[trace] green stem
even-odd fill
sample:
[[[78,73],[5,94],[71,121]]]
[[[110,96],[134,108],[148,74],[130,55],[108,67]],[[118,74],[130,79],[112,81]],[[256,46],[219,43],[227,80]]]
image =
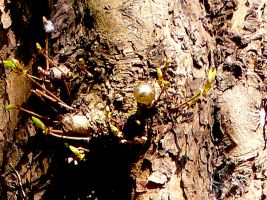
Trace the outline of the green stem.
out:
[[[187,104],[194,99],[199,97],[199,96],[202,94],[198,93],[191,98],[186,101],[175,108],[175,109],[179,109],[186,105]]]

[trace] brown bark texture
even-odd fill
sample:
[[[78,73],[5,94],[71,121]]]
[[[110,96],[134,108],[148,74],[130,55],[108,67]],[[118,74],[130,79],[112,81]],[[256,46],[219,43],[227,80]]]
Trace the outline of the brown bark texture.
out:
[[[7,1],[1,0],[0,5],[1,24],[0,29],[0,48],[1,61],[13,58],[17,58],[32,75],[49,78],[44,73],[40,75],[40,67],[45,70],[46,58],[35,50],[36,41],[45,48],[45,39],[49,40],[49,57],[55,65],[64,65],[71,71],[71,75],[60,80],[40,81],[48,89],[72,108],[70,109],[32,93],[42,89],[25,77],[6,68],[1,64],[0,73],[0,199],[98,199],[102,200],[127,199],[147,200],[236,199],[267,199],[265,118],[267,54],[266,38],[267,4],[266,0],[198,0],[147,0],[42,0],[37,2],[33,0]],[[14,110],[6,111],[5,106],[9,104],[15,104],[50,118],[43,123],[48,127],[62,131],[69,137],[90,137],[90,141],[75,141],[56,137],[42,132],[31,120],[31,115]],[[133,94],[135,85],[146,82],[154,87],[156,94],[156,104],[151,108],[145,108],[137,104]],[[200,97],[194,105],[179,107],[204,87],[208,71],[217,69],[216,79],[208,95]],[[78,114],[85,116],[88,122],[85,132],[73,128],[67,129],[61,116],[70,116]],[[66,144],[87,149],[84,159],[75,166],[74,162],[68,163],[74,156]],[[171,84],[164,93],[158,81],[157,70],[160,66],[163,72],[163,78]],[[52,21],[55,29],[52,33],[45,33],[42,20],[43,16]],[[116,127],[125,137],[120,138],[110,124]],[[110,107],[111,117],[106,116],[106,106]],[[168,68],[163,67],[167,58],[171,60]]]

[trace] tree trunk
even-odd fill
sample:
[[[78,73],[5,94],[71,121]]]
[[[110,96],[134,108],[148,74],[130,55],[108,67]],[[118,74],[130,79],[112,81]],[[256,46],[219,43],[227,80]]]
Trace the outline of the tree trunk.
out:
[[[1,97],[0,114],[4,116],[0,128],[2,129],[0,154],[1,174],[0,198],[5,199],[134,199],[266,199],[266,183],[265,103],[266,95],[265,83],[266,57],[266,0],[240,1],[180,1],[176,0],[156,1],[131,0],[127,1],[67,0],[54,0],[37,2],[24,0],[18,2],[12,0],[10,4],[2,4],[1,52],[2,60],[15,57],[19,59],[36,75],[38,66],[45,67],[45,59],[35,51],[34,46],[37,41],[44,47],[46,35],[42,26],[42,16],[50,17],[55,27],[55,32],[47,34],[49,41],[49,54],[53,62],[63,64],[71,70],[72,76],[64,82],[51,82],[51,90],[76,110],[72,113],[83,111],[92,120],[90,142],[73,142],[45,135],[33,125],[29,115],[22,115],[22,119],[17,123],[17,112],[8,113],[2,108],[9,103],[21,105],[27,98],[32,85],[28,80],[1,67],[1,85],[3,93]],[[68,110],[32,95],[27,102],[27,108],[58,121]],[[145,109],[136,104],[133,94],[134,87],[141,82],[148,82],[155,88],[157,100],[154,107]],[[218,69],[215,83],[207,96],[200,97],[196,103],[190,106],[177,108],[204,88],[209,69]],[[85,159],[76,166],[65,161],[71,155],[64,143],[89,149]],[[161,93],[162,89],[158,83],[157,68],[164,65],[167,58],[171,60],[169,69],[162,67],[165,80],[171,82],[166,92]],[[124,134],[127,143],[114,136],[109,128],[110,122]],[[46,122],[47,126],[63,130],[62,123]],[[112,118],[108,121],[104,115],[106,105],[110,108]],[[67,95],[66,84],[72,95]],[[11,26],[6,21],[10,15]]]

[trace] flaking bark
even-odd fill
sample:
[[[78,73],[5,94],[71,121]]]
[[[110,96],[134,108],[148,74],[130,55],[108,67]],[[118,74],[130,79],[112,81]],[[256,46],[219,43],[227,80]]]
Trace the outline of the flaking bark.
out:
[[[9,49],[14,49],[18,56],[24,57],[26,63],[33,59],[33,70],[44,61],[33,51],[33,44],[38,40],[43,46],[45,35],[42,29],[42,16],[45,15],[53,21],[56,31],[51,34],[50,43],[50,55],[55,62],[63,63],[73,71],[75,75],[68,83],[73,97],[69,98],[62,91],[60,96],[77,108],[91,105],[87,100],[92,93],[98,96],[99,101],[110,106],[113,121],[126,135],[130,142],[136,136],[146,136],[148,139],[145,145],[120,144],[105,135],[87,145],[90,150],[87,161],[76,167],[67,164],[65,159],[68,154],[64,148],[64,142],[39,134],[26,115],[18,125],[19,131],[3,132],[1,151],[1,192],[3,198],[14,199],[21,197],[19,184],[9,164],[19,171],[22,178],[22,185],[28,198],[43,199],[83,198],[88,199],[225,199],[266,199],[266,169],[265,119],[262,125],[259,113],[266,97],[266,1],[261,0],[253,1],[140,1],[136,0],[124,1],[62,0],[44,1],[40,3],[46,9],[38,13],[38,5],[32,1],[11,1],[10,8],[14,21],[23,16],[25,20],[19,20],[7,30],[3,23],[1,42],[14,33],[11,42],[1,44],[3,59],[14,56],[14,53],[7,53]],[[165,73],[165,77],[171,84],[167,92],[161,96],[155,108],[140,114],[133,96],[133,88],[140,82],[147,81],[155,86],[157,97],[161,90],[157,82],[156,68],[164,64],[167,57],[171,59],[171,66]],[[209,69],[217,69],[216,82],[207,97],[202,97],[194,106],[181,110],[173,109],[193,96],[203,85]],[[6,82],[0,82],[7,94],[9,103],[13,103],[13,85],[10,90],[6,89],[12,79],[6,71],[0,71]],[[32,107],[47,114],[48,104],[42,103],[31,97],[28,102]],[[78,62],[82,57],[86,64],[86,71],[80,70]],[[22,94],[28,94],[30,83],[23,89],[17,89]],[[27,47],[32,53],[21,56],[21,50]],[[22,40],[22,47],[13,46],[19,42],[13,38]],[[100,127],[94,131],[103,135]],[[6,126],[7,121],[3,121],[1,126]],[[14,120],[10,130],[16,125]],[[136,119],[142,124],[136,125]]]

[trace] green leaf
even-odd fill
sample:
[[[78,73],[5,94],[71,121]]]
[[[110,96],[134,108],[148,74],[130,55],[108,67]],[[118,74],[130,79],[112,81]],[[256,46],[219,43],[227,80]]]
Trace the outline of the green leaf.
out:
[[[13,104],[8,104],[10,105],[5,106],[5,109],[9,111],[10,110],[15,109],[17,107]]]
[[[110,123],[110,128],[114,135],[118,137],[122,137],[123,135],[121,131],[115,126],[111,124]]]
[[[216,74],[216,72],[217,74],[216,69],[212,70],[209,70],[208,75],[208,81],[209,83],[213,83],[214,79],[215,81]]]
[[[163,74],[159,66],[157,69],[157,71],[158,81],[160,85],[162,85],[163,79]]]
[[[23,68],[19,61],[17,59],[11,58],[13,59],[3,60],[3,62],[4,66],[11,69],[12,70],[16,71],[17,72],[23,72]]]
[[[204,86],[204,87],[201,91],[201,95],[205,97],[206,97],[207,94],[211,88],[213,82],[214,82],[216,75],[216,69],[214,70],[209,70],[208,77],[205,85]]]
[[[165,69],[168,69],[170,64],[171,60],[170,58],[167,58],[165,62],[165,66],[164,64]]]
[[[11,68],[9,69],[14,70],[16,68],[16,64],[10,59],[11,60],[3,60],[3,63],[6,68]]]
[[[48,129],[43,122],[39,119],[33,116],[32,115],[32,120],[35,125],[41,129],[46,133],[48,132]]]
[[[108,106],[106,106],[106,115],[109,120],[111,116],[111,114],[110,107]]]
[[[85,155],[84,153],[81,153],[79,149],[71,145],[68,145],[69,149],[76,155],[79,160],[80,161],[84,159]]]

